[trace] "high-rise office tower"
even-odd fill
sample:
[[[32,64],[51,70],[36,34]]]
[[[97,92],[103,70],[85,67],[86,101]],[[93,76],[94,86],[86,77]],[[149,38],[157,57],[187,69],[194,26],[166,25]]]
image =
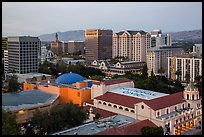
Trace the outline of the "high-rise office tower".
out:
[[[68,41],[68,53],[73,54],[78,54],[76,53],[80,54],[79,53],[83,54],[84,52],[84,44],[85,46],[84,41],[79,41],[73,40],[75,41]]]
[[[14,72],[21,74],[34,72],[38,72],[39,64],[38,60],[39,61],[38,57],[40,52],[40,45],[41,43],[39,38],[37,37],[23,36],[19,36],[21,37],[8,37],[8,72]]]
[[[147,49],[151,48],[150,47],[150,38],[151,38],[149,33],[142,31],[133,31],[127,30],[129,31],[122,31],[113,34],[113,52],[112,56],[113,58],[119,56],[127,57],[129,61],[136,61],[140,62],[142,61],[146,61],[146,57]]]
[[[90,62],[94,60],[101,60],[108,59],[112,58],[112,34],[113,34],[112,30],[108,30],[94,29],[89,29],[85,30],[85,44],[86,48],[85,55],[86,62]]]

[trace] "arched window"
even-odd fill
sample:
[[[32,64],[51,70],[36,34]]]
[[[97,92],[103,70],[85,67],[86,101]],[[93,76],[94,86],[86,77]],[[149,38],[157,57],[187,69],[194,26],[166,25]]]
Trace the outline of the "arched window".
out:
[[[169,112],[168,108],[166,111],[166,114],[170,113]]]
[[[178,120],[176,120],[176,125],[178,122]]]
[[[186,118],[184,116],[184,122]]]
[[[115,105],[112,107],[117,108],[117,106]]]
[[[113,106],[110,104],[108,104],[108,106]]]
[[[135,111],[133,110],[130,111],[133,113],[135,113]]]
[[[190,103],[188,103],[188,107],[190,108]]]
[[[183,105],[183,110],[185,106],[183,103],[182,107]]]
[[[180,122],[182,122],[182,118],[180,118]]]
[[[129,111],[129,109],[127,108],[125,108],[125,111]]]
[[[175,111],[177,111],[177,106],[175,106]]]
[[[120,105],[119,109],[123,109]]]
[[[187,99],[189,99],[189,94],[187,94]]]
[[[101,100],[100,102],[99,100],[99,104],[102,104]]]
[[[144,105],[141,105],[141,108],[144,109]]]
[[[194,95],[192,95],[192,100],[194,100]]]
[[[104,102],[103,105],[106,105],[106,102]]]
[[[159,114],[161,113],[157,112],[157,116],[161,115]]]
[[[191,115],[192,117],[193,119],[193,114]]]

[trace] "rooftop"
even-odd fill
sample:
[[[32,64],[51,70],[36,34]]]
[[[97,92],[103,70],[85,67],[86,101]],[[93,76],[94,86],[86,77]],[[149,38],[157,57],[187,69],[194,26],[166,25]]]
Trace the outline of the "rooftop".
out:
[[[108,129],[100,132],[95,134],[98,135],[141,135],[141,129],[146,126],[153,127],[157,127],[154,123],[147,119],[148,120],[139,121],[138,123],[138,121],[131,123],[127,125],[125,125],[121,127]]]
[[[114,127],[118,127],[129,124],[130,123],[134,122],[138,122],[140,120],[136,120],[132,118],[122,115],[118,114],[107,118],[102,119],[98,121],[94,121],[89,123],[87,123],[83,125],[66,130],[52,134],[53,135],[92,135],[110,128]]]
[[[105,80],[98,82],[94,82],[92,83],[98,85],[102,84],[109,85],[122,83],[127,82],[131,82],[132,80],[125,78],[118,78],[116,79]]]
[[[57,99],[59,95],[50,93],[36,89],[35,90],[31,90],[23,91],[15,93],[2,93],[2,106],[4,109],[8,109],[12,111],[14,111],[29,108],[37,106],[39,106],[52,103],[53,102]]]
[[[164,96],[170,95],[168,94],[167,94],[156,92],[149,90],[140,89],[136,88],[128,88],[124,87],[120,87],[115,89],[114,89],[108,92],[111,92],[124,95],[138,98],[146,100],[149,100],[157,98]]]

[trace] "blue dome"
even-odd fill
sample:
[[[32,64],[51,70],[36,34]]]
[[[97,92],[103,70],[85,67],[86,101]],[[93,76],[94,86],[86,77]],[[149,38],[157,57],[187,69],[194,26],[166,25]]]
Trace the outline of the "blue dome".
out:
[[[75,73],[66,73],[62,75],[57,78],[56,81],[58,83],[66,84],[70,84],[82,81],[85,79],[80,75]]]

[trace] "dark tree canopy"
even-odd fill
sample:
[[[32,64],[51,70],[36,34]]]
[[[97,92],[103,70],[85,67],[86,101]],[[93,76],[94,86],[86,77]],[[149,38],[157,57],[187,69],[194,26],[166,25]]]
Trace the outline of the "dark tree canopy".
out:
[[[70,104],[63,104],[52,107],[49,112],[48,111],[44,111],[40,112],[41,111],[36,111],[36,112],[31,120],[31,125],[34,127],[38,127],[36,128],[40,130],[39,134],[51,133],[56,132],[60,130],[69,128],[80,125],[81,124],[88,118],[87,114],[83,109],[83,108],[76,105],[72,103],[68,103]]]
[[[13,113],[9,111],[7,112],[2,109],[2,135],[20,135],[20,131],[16,121],[16,117],[15,113]]]

